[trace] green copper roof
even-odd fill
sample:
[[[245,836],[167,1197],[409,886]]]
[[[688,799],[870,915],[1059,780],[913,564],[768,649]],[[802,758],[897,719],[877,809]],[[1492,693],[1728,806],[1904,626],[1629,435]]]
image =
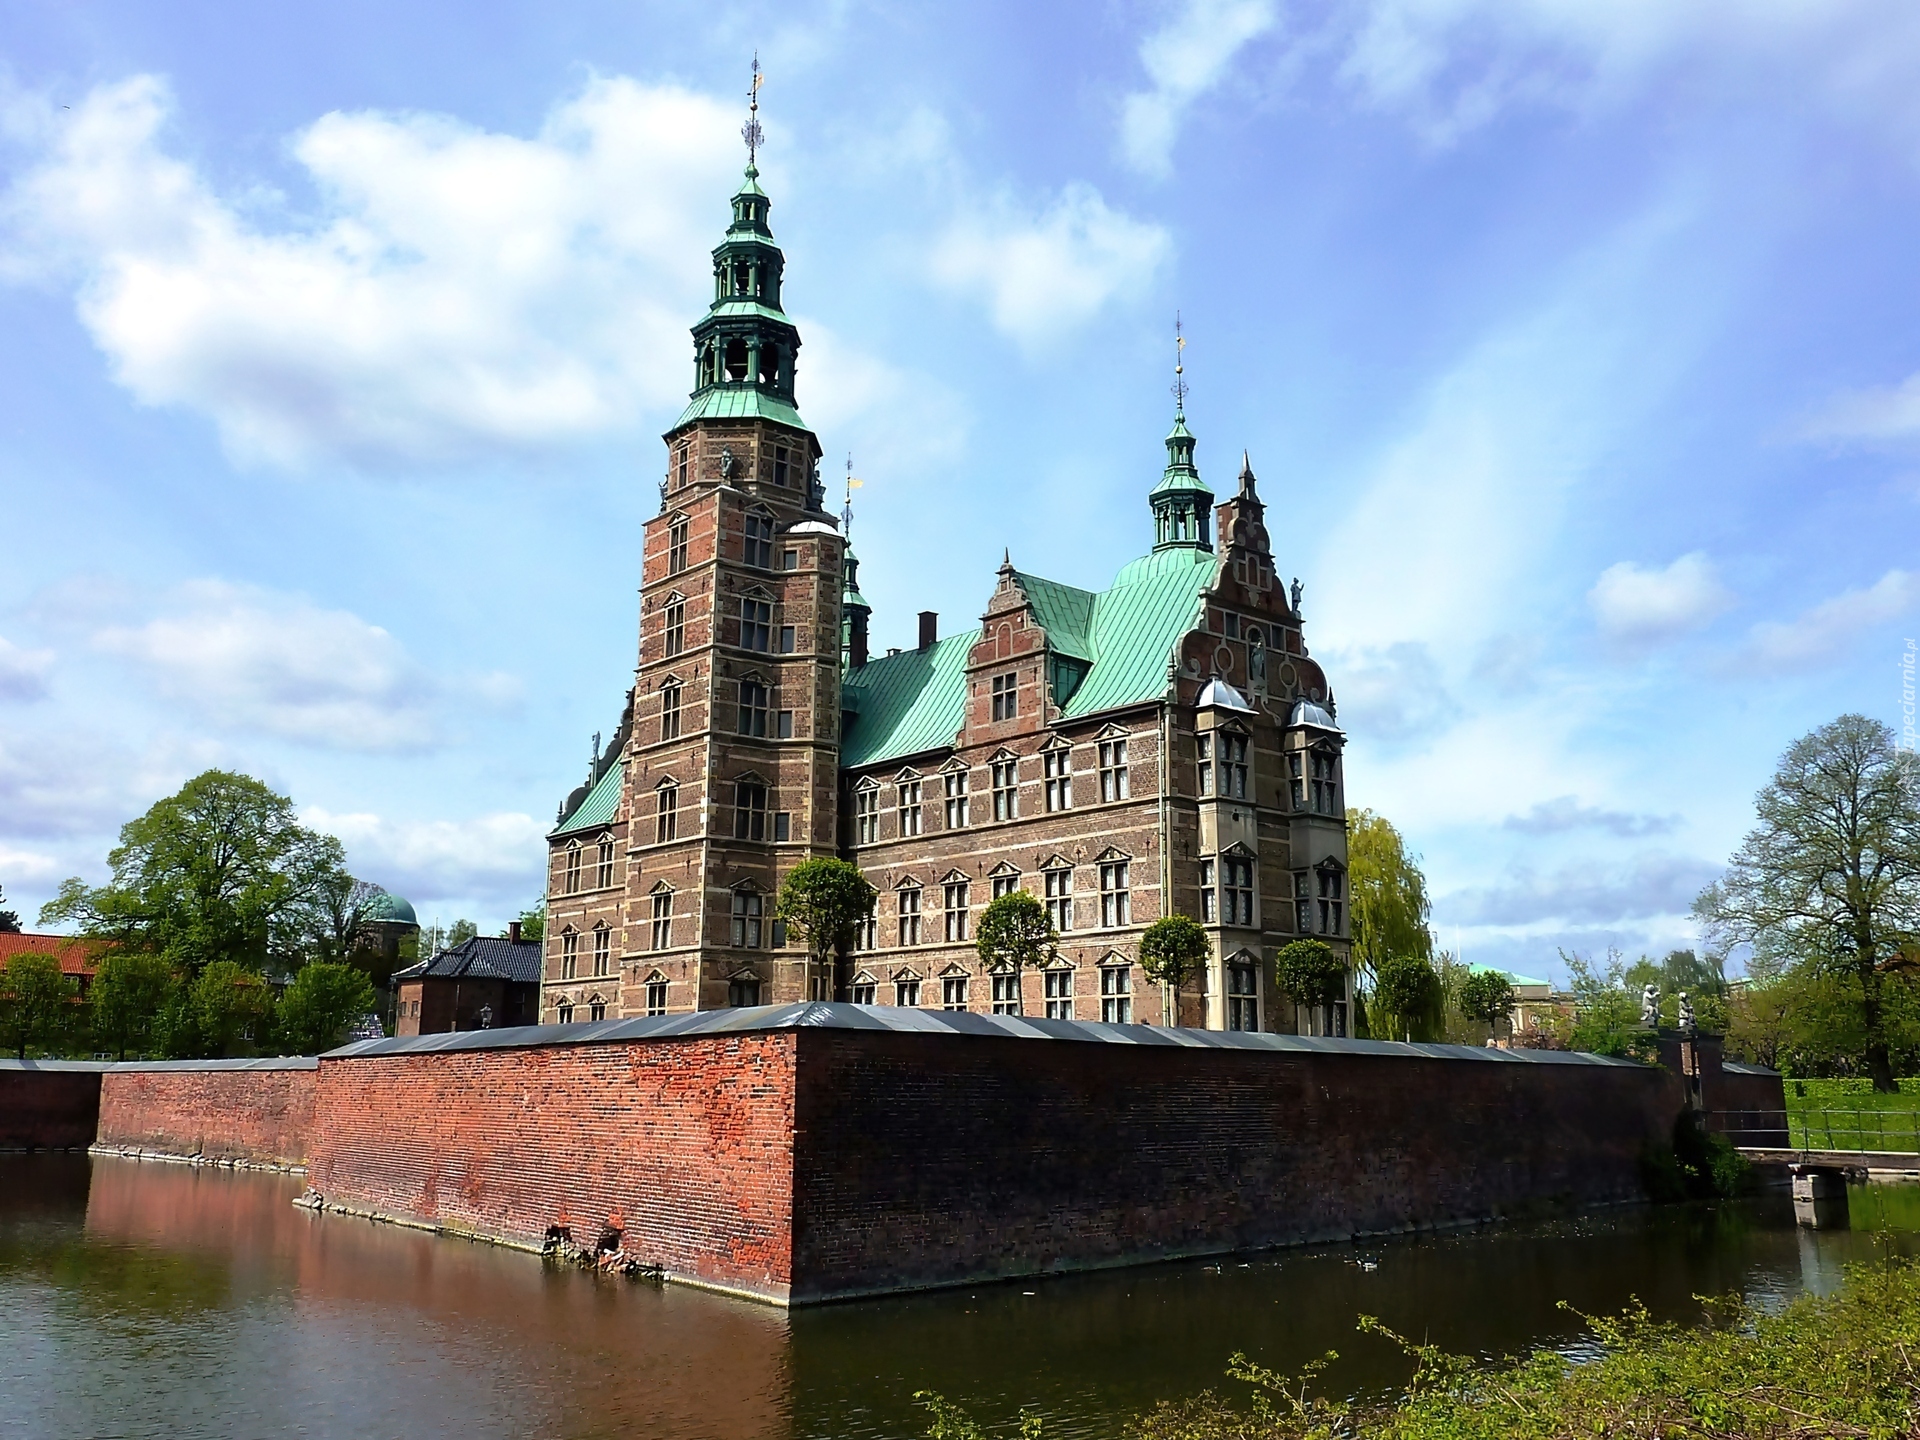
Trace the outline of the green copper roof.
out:
[[[616,814],[621,796],[625,762],[615,762],[590,791],[575,811],[550,832],[550,836],[559,836],[608,824]]]
[[[843,681],[843,708],[857,711],[859,718],[841,742],[841,766],[858,766],[935,749],[952,743],[964,720],[966,660],[980,633],[976,630],[938,640],[932,647],[877,659],[849,673]]]
[[[739,384],[728,386],[713,386],[694,394],[688,406],[668,433],[699,419],[764,419],[802,430],[808,429],[794,405],[752,386]]]
[[[1097,594],[1022,572],[1015,571],[1018,581],[1032,604],[1036,619],[1047,632],[1050,644],[1056,653],[1087,661],[1094,659],[1089,635]]]
[[[789,318],[779,309],[752,298],[729,297],[711,304],[708,313],[708,317],[750,317],[770,320],[791,324]]]
[[[1109,590],[1097,594],[1025,574],[1018,577],[1057,652],[1092,662],[1090,670],[1063,708],[1063,717],[1070,719],[1159,698],[1165,693],[1168,661],[1175,645],[1198,618],[1200,592],[1213,581],[1218,563],[1213,554],[1184,547],[1154,553],[1126,565]],[[935,750],[953,744],[964,717],[967,656],[980,631],[974,630],[943,639],[930,649],[876,659],[844,678],[845,708],[858,714],[842,743],[841,765],[858,767]]]
[[[418,925],[416,912],[407,900],[390,892],[382,891],[371,899],[367,907],[365,917],[370,922]]]

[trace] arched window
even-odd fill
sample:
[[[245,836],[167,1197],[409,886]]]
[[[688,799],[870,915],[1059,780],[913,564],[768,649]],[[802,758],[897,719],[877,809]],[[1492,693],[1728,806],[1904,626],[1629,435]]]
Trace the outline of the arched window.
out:
[[[606,1003],[601,995],[595,994],[589,998],[589,1021],[600,1021],[606,1019]]]
[[[565,1025],[573,1023],[575,1006],[568,1000],[562,1000],[558,1006],[557,1013],[558,1023]]]

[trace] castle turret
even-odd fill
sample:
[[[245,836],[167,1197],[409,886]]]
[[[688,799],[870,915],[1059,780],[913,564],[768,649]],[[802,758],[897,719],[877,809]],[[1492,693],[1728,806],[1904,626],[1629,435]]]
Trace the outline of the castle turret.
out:
[[[1160,483],[1148,494],[1155,521],[1155,551],[1180,547],[1211,551],[1212,547],[1209,533],[1213,496],[1201,480],[1194,462],[1195,438],[1187,428],[1184,415],[1184,399],[1187,392],[1183,362],[1184,340],[1177,322],[1175,384],[1176,412],[1172,429],[1165,440],[1169,458]]]

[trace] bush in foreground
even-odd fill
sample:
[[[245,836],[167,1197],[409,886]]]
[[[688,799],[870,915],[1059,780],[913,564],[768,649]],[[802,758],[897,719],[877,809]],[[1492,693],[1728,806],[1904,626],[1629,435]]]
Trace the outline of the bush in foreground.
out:
[[[1732,1297],[1711,1303],[1709,1322],[1698,1329],[1654,1322],[1642,1307],[1615,1318],[1585,1317],[1607,1353],[1591,1364],[1573,1365],[1550,1349],[1516,1362],[1486,1364],[1411,1342],[1364,1316],[1359,1329],[1407,1351],[1416,1372],[1398,1399],[1381,1405],[1349,1405],[1312,1394],[1323,1360],[1287,1377],[1236,1354],[1227,1373],[1251,1387],[1250,1405],[1211,1394],[1159,1406],[1121,1431],[1135,1440],[1467,1440],[1557,1440],[1561,1437],[1700,1437],[1704,1440],[1785,1440],[1819,1436],[1889,1440],[1920,1433],[1920,1264],[1902,1260],[1850,1268],[1843,1290],[1830,1297],[1803,1296],[1777,1315],[1764,1314]],[[984,1440],[986,1433],[940,1397],[922,1392],[939,1440]],[[1041,1422],[1023,1413],[1018,1435],[1043,1436]]]

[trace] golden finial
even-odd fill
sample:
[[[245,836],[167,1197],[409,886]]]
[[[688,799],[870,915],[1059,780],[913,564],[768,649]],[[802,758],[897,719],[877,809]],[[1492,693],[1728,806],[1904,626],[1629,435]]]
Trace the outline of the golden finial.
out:
[[[1177,414],[1183,416],[1184,408],[1184,400],[1188,390],[1184,377],[1184,366],[1183,362],[1185,342],[1180,312],[1176,311],[1176,352],[1175,381],[1170,391],[1175,397]]]
[[[741,133],[749,148],[749,168],[756,164],[758,146],[764,139],[763,131],[757,119],[757,98],[764,76],[758,61],[756,49],[752,63],[752,76],[749,95],[749,118],[742,128]]]

